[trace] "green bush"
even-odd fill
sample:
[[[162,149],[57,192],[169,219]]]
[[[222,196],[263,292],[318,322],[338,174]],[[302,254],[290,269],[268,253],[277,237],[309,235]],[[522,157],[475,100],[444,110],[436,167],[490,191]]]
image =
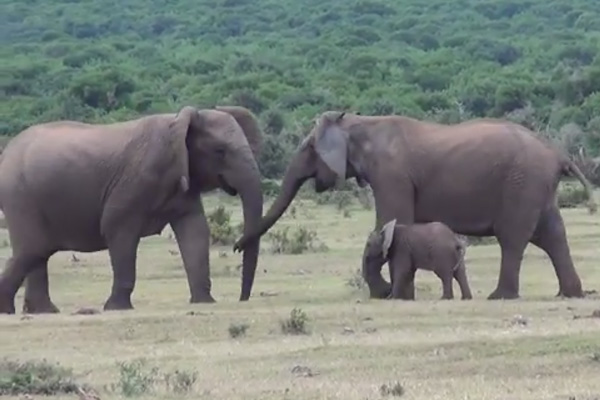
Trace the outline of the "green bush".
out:
[[[114,387],[114,389],[126,397],[140,396],[141,395],[147,394],[153,391],[158,378],[158,367],[147,368],[147,363],[145,359],[139,359],[131,362],[122,362],[118,363],[119,373],[119,381]]]
[[[195,385],[199,374],[195,371],[184,371],[176,369],[175,371],[165,374],[164,377],[166,388],[167,390],[176,394],[184,394],[193,391]]]
[[[308,252],[320,252],[327,251],[328,247],[322,242],[318,240],[316,231],[301,227],[294,230],[290,233],[289,227],[284,227],[284,228],[270,232],[266,235],[272,244],[272,252],[275,254],[292,254],[296,255]]]
[[[290,317],[280,322],[280,327],[283,334],[290,335],[305,335],[309,333],[307,324],[308,322],[308,316],[302,309],[298,308],[294,308],[290,313]]]
[[[215,245],[230,245],[234,243],[238,235],[241,234],[243,225],[241,224],[236,227],[233,227],[230,222],[231,212],[226,210],[226,209],[223,205],[219,205],[216,209],[207,215],[207,219],[210,231],[211,239],[211,243]]]
[[[579,182],[577,182],[577,186],[573,185],[566,184],[559,186],[558,194],[557,196],[558,200],[558,204],[560,208],[575,208],[587,204],[587,200],[588,200],[586,192]]]
[[[0,363],[0,396],[36,395],[55,396],[65,394],[74,394],[78,393],[78,387],[86,388],[88,385],[79,385],[76,381],[72,370],[62,367],[57,364],[53,364],[45,360],[41,361],[27,361],[23,362],[14,360],[3,359]]]
[[[229,326],[228,331],[231,338],[237,338],[243,336],[245,336],[246,332],[249,327],[249,325],[245,323],[233,323]]]

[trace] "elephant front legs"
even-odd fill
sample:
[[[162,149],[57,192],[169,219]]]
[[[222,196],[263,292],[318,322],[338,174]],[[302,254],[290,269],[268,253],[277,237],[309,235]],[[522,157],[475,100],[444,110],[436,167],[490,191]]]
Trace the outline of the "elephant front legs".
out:
[[[39,265],[30,272],[26,279],[26,283],[24,301],[22,309],[23,313],[37,314],[46,313],[59,313],[59,309],[54,305],[50,298],[47,260],[44,262],[40,261]]]
[[[182,217],[171,223],[182,257],[188,281],[191,296],[190,303],[213,303],[215,301],[211,294],[211,285],[209,263],[209,247],[210,231],[201,205],[192,212]]]
[[[392,282],[392,289],[389,298],[407,300],[415,300],[415,293],[414,282],[416,271],[416,269],[410,264],[410,256],[403,254],[395,256],[394,259],[389,261],[390,275]]]
[[[140,239],[139,233],[133,230],[126,229],[122,229],[109,237],[107,241],[113,273],[113,283],[111,293],[104,305],[104,310],[124,310],[133,309],[131,301],[131,295],[134,289],[136,277],[136,267],[137,249]]]

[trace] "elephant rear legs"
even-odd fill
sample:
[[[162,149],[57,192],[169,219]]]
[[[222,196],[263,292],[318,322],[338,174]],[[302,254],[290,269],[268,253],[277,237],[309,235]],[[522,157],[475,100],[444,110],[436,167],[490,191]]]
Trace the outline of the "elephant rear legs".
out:
[[[563,220],[557,207],[554,206],[543,212],[535,232],[530,242],[547,253],[552,263],[559,282],[559,287],[558,296],[573,297],[583,297],[583,293],[581,281],[574,267],[568,244]]]
[[[15,314],[15,306],[14,302],[17,291],[27,276],[28,281],[25,296],[24,311],[33,313],[54,312],[58,312],[58,310],[52,303],[49,297],[48,291],[47,268],[47,263],[49,256],[41,256],[23,253],[13,255],[8,261],[6,266],[0,278],[0,313]],[[37,289],[42,290],[37,293]]]

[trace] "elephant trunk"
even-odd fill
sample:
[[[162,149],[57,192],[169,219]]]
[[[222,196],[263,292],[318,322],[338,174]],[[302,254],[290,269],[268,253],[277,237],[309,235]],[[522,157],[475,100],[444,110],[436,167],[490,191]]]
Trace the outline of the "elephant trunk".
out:
[[[236,176],[234,185],[240,196],[243,210],[244,226],[244,234],[256,231],[261,220],[263,209],[263,198],[261,186],[260,174],[255,161],[251,163],[246,162],[240,165],[240,170],[234,175]],[[247,301],[250,296],[254,280],[258,258],[260,243],[260,236],[249,242],[243,253],[242,270],[242,277],[240,301]]]
[[[277,221],[286,210],[302,185],[311,175],[307,152],[301,150],[295,154],[286,171],[279,194],[259,224],[256,230],[244,235],[245,239],[249,240],[255,237],[259,237],[266,233]]]

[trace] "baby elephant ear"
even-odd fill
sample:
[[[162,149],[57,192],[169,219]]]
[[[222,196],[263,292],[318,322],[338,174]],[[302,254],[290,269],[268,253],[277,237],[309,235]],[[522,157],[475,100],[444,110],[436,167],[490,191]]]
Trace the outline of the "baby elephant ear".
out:
[[[397,219],[393,219],[384,225],[381,230],[381,235],[383,236],[382,245],[382,251],[384,259],[387,259],[389,252],[389,250],[393,240]]]

